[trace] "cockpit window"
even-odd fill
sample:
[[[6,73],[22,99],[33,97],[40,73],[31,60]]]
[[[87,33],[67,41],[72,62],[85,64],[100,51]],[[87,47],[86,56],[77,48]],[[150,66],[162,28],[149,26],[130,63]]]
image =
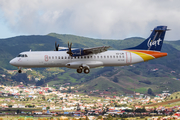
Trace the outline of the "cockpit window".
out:
[[[16,57],[29,57],[25,54],[20,54]]]

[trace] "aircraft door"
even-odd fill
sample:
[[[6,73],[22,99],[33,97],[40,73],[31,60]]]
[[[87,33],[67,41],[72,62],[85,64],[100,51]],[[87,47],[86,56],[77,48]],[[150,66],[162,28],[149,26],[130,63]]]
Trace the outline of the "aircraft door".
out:
[[[126,52],[126,63],[131,63],[132,61],[132,59],[131,52]]]
[[[44,60],[43,61],[39,61],[41,64],[46,63],[49,61],[49,56],[48,55],[44,55]]]

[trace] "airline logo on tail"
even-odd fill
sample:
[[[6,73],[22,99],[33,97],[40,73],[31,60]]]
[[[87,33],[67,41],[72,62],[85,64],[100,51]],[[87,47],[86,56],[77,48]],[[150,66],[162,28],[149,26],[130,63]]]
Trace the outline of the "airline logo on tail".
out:
[[[155,46],[159,45],[157,46],[159,46],[161,41],[162,41],[159,37],[159,40],[155,41],[151,40],[151,38],[150,38],[147,44],[148,47]]]
[[[152,31],[151,35],[143,42],[137,46],[135,47],[124,49],[127,50],[148,50],[157,51],[161,51],[161,49],[164,39],[166,31],[170,29],[167,29],[167,26],[158,26],[156,27],[152,30]]]

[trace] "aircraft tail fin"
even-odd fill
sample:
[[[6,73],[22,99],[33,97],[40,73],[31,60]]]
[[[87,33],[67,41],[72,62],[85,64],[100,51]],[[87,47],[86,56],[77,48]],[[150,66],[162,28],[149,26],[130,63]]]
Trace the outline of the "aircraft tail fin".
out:
[[[161,49],[164,39],[166,31],[170,29],[167,29],[167,26],[158,26],[156,27],[155,27],[150,36],[144,41],[139,45],[135,47],[129,48],[128,47],[128,51],[130,49],[145,50],[148,50],[161,51]]]

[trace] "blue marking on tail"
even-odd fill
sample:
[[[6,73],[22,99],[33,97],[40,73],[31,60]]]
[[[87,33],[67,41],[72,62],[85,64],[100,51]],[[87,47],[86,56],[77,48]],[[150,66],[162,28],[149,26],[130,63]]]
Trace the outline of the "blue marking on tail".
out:
[[[167,30],[167,26],[159,26],[155,27],[150,36],[143,42],[139,45],[135,47],[125,49],[128,50],[126,49],[130,50],[128,49],[141,50],[148,50],[161,51],[161,49],[164,39],[165,34]]]

